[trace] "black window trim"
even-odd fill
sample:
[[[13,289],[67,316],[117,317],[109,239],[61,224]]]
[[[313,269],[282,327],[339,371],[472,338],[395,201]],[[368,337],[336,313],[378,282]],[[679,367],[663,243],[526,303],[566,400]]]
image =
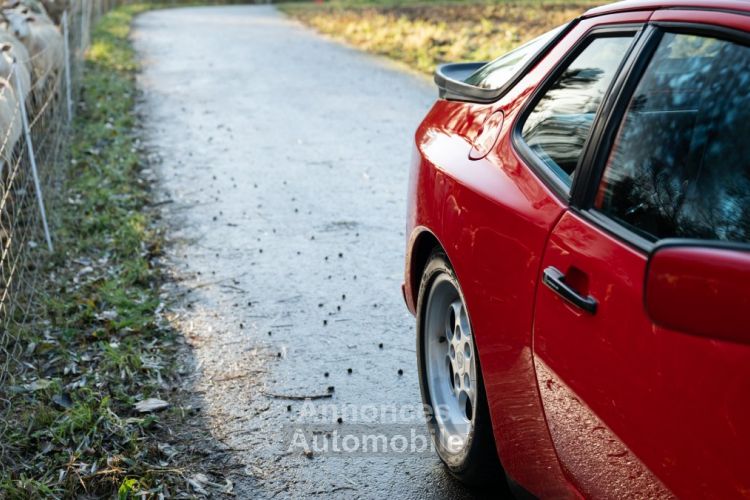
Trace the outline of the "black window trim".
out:
[[[516,119],[511,132],[511,141],[516,152],[553,193],[564,202],[569,202],[572,193],[578,180],[577,172],[570,187],[547,165],[531,149],[522,138],[522,129],[524,124],[536,105],[552,83],[556,80],[575,58],[579,56],[594,38],[616,37],[618,35],[631,35],[633,39],[602,100],[602,108],[611,98],[611,92],[621,73],[633,56],[634,51],[639,44],[646,23],[598,25],[594,27],[582,35],[541,82],[524,104]],[[584,145],[582,154],[575,171],[580,170],[585,153],[590,146],[592,134],[590,133]],[[595,123],[601,113],[601,107],[595,118]]]
[[[630,67],[620,72],[614,86],[620,88],[609,96],[608,108],[598,116],[592,128],[591,138],[591,147],[585,149],[579,167],[583,167],[571,188],[570,208],[575,213],[614,236],[629,246],[648,255],[665,240],[675,238],[647,239],[616,219],[596,210],[593,205],[614,140],[631,99],[665,33],[690,34],[715,38],[741,44],[750,47],[750,33],[725,27],[701,23],[681,22],[648,22],[639,43],[642,47],[631,54],[633,61]],[[707,246],[724,240],[703,240]],[[746,247],[750,245],[739,242],[728,242]]]

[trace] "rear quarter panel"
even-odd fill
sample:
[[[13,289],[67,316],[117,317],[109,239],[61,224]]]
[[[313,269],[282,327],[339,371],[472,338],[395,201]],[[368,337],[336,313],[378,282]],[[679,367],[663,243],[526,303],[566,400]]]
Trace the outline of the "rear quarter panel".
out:
[[[412,208],[413,240],[424,230],[433,233],[450,259],[460,283],[471,317],[499,454],[508,473],[521,484],[534,486],[533,492],[543,497],[566,496],[563,478],[548,434],[537,391],[530,342],[530,327],[537,270],[549,229],[564,209],[520,161],[514,152],[508,139],[502,139],[498,148],[483,160],[473,161],[468,158],[472,137],[490,107],[442,101],[436,104],[419,130],[416,172],[414,176],[416,198]]]
[[[555,498],[579,496],[562,472],[548,431],[536,384],[531,345],[534,298],[540,261],[550,230],[567,207],[540,180],[519,156],[512,145],[511,134],[523,105],[529,96],[554,66],[586,32],[604,21],[608,24],[646,21],[650,13],[637,12],[614,15],[582,21],[499,102],[487,105],[442,101],[436,103],[417,131],[409,191],[406,299],[413,311],[421,269],[413,269],[415,243],[425,231],[433,234],[446,252],[460,281],[470,314],[489,403],[497,449],[506,470],[512,478],[539,497]],[[498,109],[504,112],[505,118],[497,145],[483,160],[469,160],[469,152],[485,118]]]

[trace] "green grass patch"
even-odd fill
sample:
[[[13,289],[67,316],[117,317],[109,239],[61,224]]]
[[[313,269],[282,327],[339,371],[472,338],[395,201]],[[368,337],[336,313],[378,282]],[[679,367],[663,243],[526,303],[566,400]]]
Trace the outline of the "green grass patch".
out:
[[[42,290],[37,296],[36,321],[22,333],[29,370],[10,392],[12,407],[2,445],[2,474],[0,478],[0,497],[35,498],[49,495],[71,497],[85,495],[130,498],[145,492],[150,496],[173,491],[172,485],[185,483],[180,470],[167,462],[157,446],[166,434],[159,415],[139,415],[132,409],[135,402],[146,397],[167,397],[175,367],[175,334],[155,321],[161,276],[153,263],[163,244],[150,209],[148,185],[139,176],[143,161],[137,145],[137,121],[134,112],[136,59],[128,37],[133,16],[150,8],[148,4],[122,6],[104,16],[94,28],[82,83],[82,99],[72,129],[72,162],[60,206],[55,207],[58,221],[53,231],[58,252],[43,271]]]

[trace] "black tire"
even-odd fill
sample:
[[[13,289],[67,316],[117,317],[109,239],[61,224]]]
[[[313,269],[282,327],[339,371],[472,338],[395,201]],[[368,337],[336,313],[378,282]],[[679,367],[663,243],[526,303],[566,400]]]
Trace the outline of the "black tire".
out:
[[[453,454],[435,438],[438,423],[431,413],[427,412],[427,424],[440,458],[452,475],[465,484],[475,487],[500,486],[497,490],[493,488],[494,496],[509,496],[504,472],[497,455],[481,372],[481,367],[477,365],[477,407],[474,411],[474,426],[461,453]],[[427,303],[433,285],[438,278],[450,280],[455,287],[461,299],[465,304],[459,283],[444,251],[436,250],[430,256],[423,272],[419,288],[417,307],[417,352],[420,387],[423,402],[429,409],[433,407],[429,390],[425,355],[425,315]]]

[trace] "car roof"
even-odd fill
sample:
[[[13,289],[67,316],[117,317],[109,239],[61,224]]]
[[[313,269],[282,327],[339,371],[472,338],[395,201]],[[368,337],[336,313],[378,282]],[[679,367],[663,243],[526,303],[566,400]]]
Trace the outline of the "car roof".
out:
[[[676,8],[699,9],[703,10],[707,9],[714,10],[745,12],[750,13],[750,3],[746,0],[626,0],[591,9],[585,13],[583,17],[592,17],[612,13],[642,10],[672,9]]]

